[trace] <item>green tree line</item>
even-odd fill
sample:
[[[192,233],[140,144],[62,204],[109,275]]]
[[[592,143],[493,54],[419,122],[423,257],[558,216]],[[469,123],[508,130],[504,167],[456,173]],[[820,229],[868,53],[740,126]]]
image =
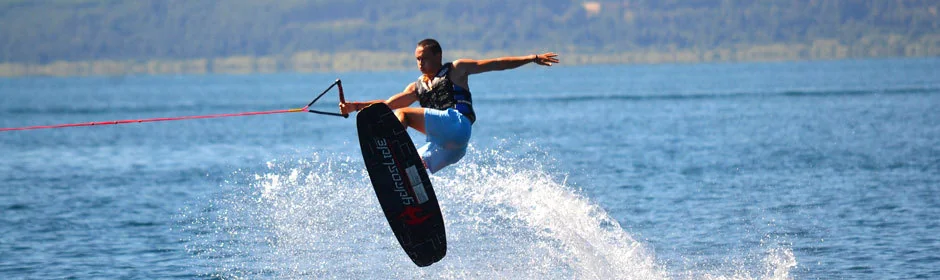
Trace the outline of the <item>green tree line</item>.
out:
[[[112,0],[11,0],[0,2],[0,75],[35,74],[114,74],[127,73],[307,71],[369,68],[373,62],[386,69],[411,65],[410,54],[416,41],[428,37],[439,38],[446,51],[456,50],[480,55],[551,50],[572,55],[573,62],[586,63],[792,59],[897,56],[934,56],[940,54],[940,2],[929,0],[786,0],[632,0],[610,1],[535,0],[525,1],[479,0],[468,1],[446,0],[385,1],[375,0],[144,0],[134,1]]]

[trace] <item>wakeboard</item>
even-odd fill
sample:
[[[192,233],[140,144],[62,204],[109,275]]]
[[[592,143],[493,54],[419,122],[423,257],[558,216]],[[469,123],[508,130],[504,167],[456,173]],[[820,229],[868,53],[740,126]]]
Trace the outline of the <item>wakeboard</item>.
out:
[[[400,245],[415,264],[420,267],[428,266],[442,259],[446,253],[446,240],[444,223],[439,204],[426,170],[416,148],[406,130],[389,107],[383,103],[376,103],[359,112],[357,118],[357,126],[362,155],[375,192],[387,220]]]

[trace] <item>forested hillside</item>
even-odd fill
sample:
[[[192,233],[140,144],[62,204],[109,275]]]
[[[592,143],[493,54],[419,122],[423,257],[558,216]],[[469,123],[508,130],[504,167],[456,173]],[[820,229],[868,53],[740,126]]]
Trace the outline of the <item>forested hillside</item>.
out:
[[[784,0],[645,0],[601,1],[543,0],[522,1],[484,0],[423,0],[407,1],[355,0],[139,0],[91,0],[57,1],[8,0],[0,3],[0,75],[32,74],[43,65],[95,73],[93,63],[111,63],[96,67],[107,73],[132,72],[130,64],[151,63],[144,72],[168,68],[164,73],[199,68],[209,72],[249,64],[243,72],[297,70],[304,56],[327,56],[329,61],[320,61],[312,70],[332,69],[357,62],[337,63],[337,56],[369,55],[381,58],[390,53],[405,53],[405,57],[395,57],[382,64],[392,68],[406,60],[416,41],[428,37],[438,38],[447,50],[460,50],[479,54],[547,50],[579,55],[575,62],[633,62],[824,58],[940,55],[940,1],[926,0]],[[91,63],[85,66],[70,66],[69,62]],[[172,68],[159,63],[176,62]]]

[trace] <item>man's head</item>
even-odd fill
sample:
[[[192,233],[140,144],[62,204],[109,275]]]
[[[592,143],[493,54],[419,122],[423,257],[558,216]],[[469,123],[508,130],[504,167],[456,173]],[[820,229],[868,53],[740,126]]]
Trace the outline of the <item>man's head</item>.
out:
[[[428,38],[421,41],[417,44],[415,51],[415,55],[418,68],[425,76],[433,76],[437,74],[436,72],[442,67],[442,52],[440,44],[436,40]]]

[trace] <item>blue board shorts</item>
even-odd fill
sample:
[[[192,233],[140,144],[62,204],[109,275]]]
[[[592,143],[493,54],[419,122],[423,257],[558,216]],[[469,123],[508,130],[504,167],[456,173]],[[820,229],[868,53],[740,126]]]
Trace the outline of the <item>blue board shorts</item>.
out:
[[[471,123],[467,117],[460,113],[456,109],[450,108],[443,110],[425,108],[424,114],[425,120],[425,126],[427,137],[427,143],[417,150],[430,173],[434,173],[449,165],[457,162],[465,155],[471,134]]]

